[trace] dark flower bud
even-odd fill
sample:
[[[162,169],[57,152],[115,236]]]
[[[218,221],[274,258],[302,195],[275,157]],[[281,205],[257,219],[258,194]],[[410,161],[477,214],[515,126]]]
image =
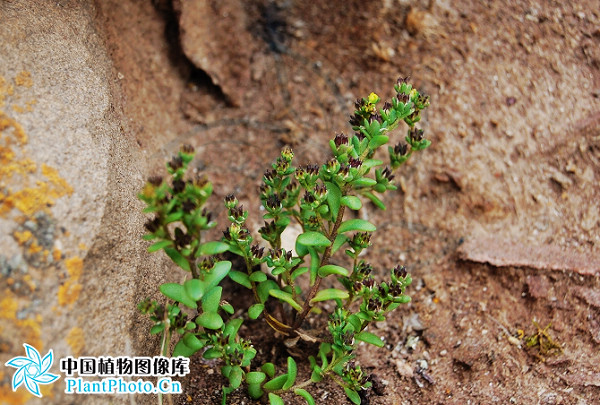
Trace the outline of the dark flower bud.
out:
[[[382,173],[383,177],[387,179],[388,181],[392,181],[393,180],[395,176],[392,173],[389,167],[386,166]]]
[[[184,144],[183,146],[182,144],[180,151],[183,153],[188,154],[192,154],[195,152],[194,147],[188,144]]]
[[[408,83],[409,79],[410,79],[410,75],[409,75],[405,77],[400,77],[397,79],[397,83],[398,85],[402,85],[404,83]]]
[[[266,203],[266,207],[272,210],[280,209],[281,207],[281,202],[278,196],[274,194],[272,194],[267,198]]]
[[[357,272],[364,276],[367,276],[371,274],[373,270],[373,269],[372,265],[370,263],[366,263],[362,261],[361,261],[358,266],[357,268]]]
[[[349,173],[349,166],[342,164],[338,173],[338,175],[343,176],[341,177],[346,177]]]
[[[409,95],[402,93],[398,93],[397,96],[398,101],[402,103],[406,104],[410,99]]]
[[[362,281],[362,283],[365,287],[370,288],[374,287],[375,281],[373,277],[370,276],[366,278]]]
[[[390,111],[392,108],[393,107],[392,104],[387,101],[386,101],[383,106],[382,108],[386,113]]]
[[[215,261],[213,257],[207,257],[198,263],[198,268],[203,271],[206,272],[210,271],[214,266]]]
[[[306,192],[304,193],[303,199],[304,203],[309,204],[309,205],[314,203],[316,200],[312,193]]]
[[[350,157],[348,160],[348,164],[349,166],[354,168],[358,168],[362,165],[362,161],[359,159],[355,159],[357,158]]]
[[[157,187],[162,184],[163,179],[162,176],[152,176],[148,179],[148,183],[149,183],[154,186]]]
[[[176,180],[174,181],[173,182],[173,192],[176,194],[178,194],[184,191],[185,187],[185,182],[181,180]]]
[[[190,199],[186,199],[182,204],[182,208],[185,213],[189,213],[195,209],[196,208],[196,204],[191,200]]]
[[[352,127],[357,127],[362,125],[363,119],[360,115],[356,114],[352,116],[351,115],[349,122]]]
[[[181,156],[174,156],[170,162],[168,163],[169,167],[173,170],[177,170],[183,167],[183,158],[182,160]]]
[[[264,172],[264,178],[265,182],[271,182],[276,176],[276,171],[272,169],[271,169]]]
[[[263,257],[264,253],[264,247],[259,247],[259,245],[255,244],[251,246],[250,250],[253,257],[257,259],[261,259]]]
[[[180,247],[184,247],[190,244],[192,239],[190,235],[185,234],[181,229],[181,228],[177,227],[176,229],[175,227],[175,244]]]
[[[306,166],[306,170],[308,174],[314,176],[318,175],[319,171],[319,166],[315,164],[309,164]]]
[[[421,141],[423,138],[424,131],[422,129],[412,128],[409,132],[409,136],[411,140],[416,141]]]
[[[339,148],[342,145],[347,145],[348,143],[348,138],[345,134],[341,133],[335,136],[334,141],[335,145]]]
[[[193,185],[199,188],[202,188],[208,184],[209,184],[209,182],[207,176],[204,174],[197,174],[194,179],[193,181]]]
[[[376,113],[369,117],[369,123],[371,123],[375,121],[378,121],[379,123],[383,123],[383,120],[380,114]]]
[[[394,153],[399,156],[405,156],[408,152],[408,145],[405,143],[398,143],[394,148]]]
[[[319,199],[319,200],[323,200],[326,198],[328,190],[327,189],[325,185],[321,184],[317,184],[314,191],[315,197]]]
[[[205,208],[203,208],[201,215],[206,218],[207,222],[210,222],[212,217],[212,213],[210,212]]]
[[[145,228],[151,233],[153,233],[157,231],[160,227],[160,219],[157,217],[152,220],[145,223]]]
[[[402,265],[397,265],[393,270],[393,272],[396,278],[404,278],[407,276],[407,272],[406,267]]]
[[[373,311],[378,311],[381,307],[381,301],[377,298],[370,298],[367,307],[368,310]]]

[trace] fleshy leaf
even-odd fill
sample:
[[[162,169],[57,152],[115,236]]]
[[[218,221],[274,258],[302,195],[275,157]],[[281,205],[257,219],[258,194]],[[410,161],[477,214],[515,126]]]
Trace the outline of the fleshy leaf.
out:
[[[287,379],[282,388],[284,390],[286,390],[290,388],[294,385],[296,379],[297,373],[297,367],[296,363],[292,357],[288,355],[287,361],[288,371],[287,375]]]
[[[264,304],[258,303],[253,305],[248,309],[248,314],[250,318],[251,319],[257,319],[263,311],[264,309]]]
[[[378,347],[383,347],[384,343],[380,337],[372,333],[365,331],[363,331],[355,335],[355,339],[374,345]]]
[[[297,388],[299,389],[294,390],[294,393],[299,396],[300,396],[304,399],[305,399],[308,405],[315,405],[315,401],[311,394],[305,390],[303,389]]]
[[[270,295],[278,299],[287,303],[295,309],[300,312],[302,311],[302,306],[295,301],[291,293],[276,289],[273,289],[269,291]]]
[[[172,245],[173,243],[172,241],[168,240],[164,240],[155,243],[148,247],[147,252],[152,253],[164,248]]]
[[[174,300],[175,301],[180,302],[188,307],[193,309],[197,308],[197,304],[193,299],[188,296],[183,285],[176,283],[165,283],[160,286],[160,290],[165,296]]]
[[[341,204],[346,206],[353,210],[358,210],[362,207],[362,203],[360,199],[355,196],[349,195],[341,198]]]
[[[219,314],[215,312],[204,312],[196,319],[196,323],[197,323],[205,328],[215,330],[220,329],[224,324],[223,320]]]
[[[351,231],[372,232],[376,230],[376,226],[368,221],[361,219],[351,219],[343,222],[340,226],[338,230],[339,234],[340,233]]]
[[[164,248],[165,253],[173,260],[173,262],[183,269],[187,271],[190,271],[190,265],[186,258],[174,248],[171,248],[168,247]]]
[[[333,274],[341,276],[346,276],[346,278],[349,274],[349,272],[346,268],[339,266],[329,264],[331,265],[326,265],[319,268],[318,273],[320,277],[325,277],[329,275]]]
[[[328,300],[341,299],[347,299],[349,296],[348,292],[333,288],[329,288],[331,289],[326,289],[319,291],[311,301],[311,303],[316,302]]]
[[[285,405],[285,404],[282,398],[279,396],[273,393],[269,393],[268,396],[270,405]]]
[[[331,241],[327,237],[321,233],[312,231],[310,231],[299,235],[297,239],[298,242],[305,246],[326,247],[331,245]]]

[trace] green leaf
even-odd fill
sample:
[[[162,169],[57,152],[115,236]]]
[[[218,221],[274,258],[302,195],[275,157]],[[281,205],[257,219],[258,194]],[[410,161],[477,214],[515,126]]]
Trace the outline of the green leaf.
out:
[[[241,285],[249,289],[253,288],[252,287],[249,277],[246,273],[241,272],[239,271],[233,270],[229,272],[229,276],[232,280]]]
[[[384,203],[376,196],[370,192],[365,192],[364,195],[375,205],[379,208],[383,210],[386,210],[386,207]]]
[[[373,345],[379,347],[383,347],[384,343],[380,337],[372,333],[365,331],[363,331],[355,335],[356,339]]]
[[[196,353],[197,351],[187,346],[183,340],[179,340],[174,349],[172,355],[174,357],[182,356],[185,357],[189,357]]]
[[[359,405],[361,404],[361,400],[359,395],[355,390],[345,387],[344,386],[344,390],[346,394],[346,395],[355,405]]]
[[[287,303],[295,309],[300,312],[302,311],[302,306],[295,301],[291,293],[286,292],[281,290],[273,289],[269,291],[270,295],[278,299]]]
[[[207,291],[219,284],[224,277],[230,272],[231,266],[231,262],[227,261],[220,261],[215,263],[214,267],[208,273],[204,278],[205,291]]]
[[[312,231],[311,231],[298,235],[297,241],[301,244],[305,246],[326,247],[331,245],[331,241],[327,237],[321,233]]]
[[[228,377],[230,384],[231,388],[237,389],[241,384],[243,377],[244,374],[240,366],[233,366],[231,371]]]
[[[249,382],[248,387],[248,393],[251,398],[256,400],[263,396],[264,392],[261,387],[260,384],[250,384]]]
[[[192,300],[197,301],[201,299],[204,293],[204,283],[197,279],[189,279],[184,284],[185,291]]]
[[[249,280],[256,283],[265,281],[267,278],[266,274],[265,274],[261,271],[255,271],[249,276]]]
[[[190,333],[186,333],[183,337],[183,341],[187,347],[195,351],[202,349],[205,345],[206,344],[199,339],[195,336],[196,335]]]
[[[294,281],[301,275],[307,272],[308,271],[308,267],[302,266],[304,267],[300,267],[293,271],[291,275],[291,279]]]
[[[222,286],[217,286],[206,292],[202,299],[202,308],[204,312],[212,312],[216,313],[218,311],[222,294]]]
[[[297,367],[296,363],[292,357],[288,355],[287,362],[288,370],[287,375],[287,379],[282,388],[284,390],[286,390],[290,388],[294,385],[296,379],[297,373]]]
[[[162,332],[165,328],[165,324],[161,322],[161,323],[154,325],[150,330],[150,334],[156,334]]]
[[[203,358],[207,359],[211,359],[218,358],[222,357],[222,352],[216,348],[210,348],[203,353]]]
[[[311,259],[309,270],[310,270],[310,286],[314,285],[316,280],[318,269],[320,265],[320,257],[318,253],[315,249],[311,248],[310,247],[309,251]]]
[[[285,404],[282,398],[276,394],[270,393],[268,395],[270,405],[285,405]]]
[[[234,318],[236,319],[230,319],[226,324],[224,329],[223,334],[226,337],[230,337],[230,341],[234,339],[237,333],[243,322],[243,320],[238,318]]]
[[[275,366],[273,363],[269,362],[262,365],[261,370],[265,373],[271,378],[274,376],[275,372]]]
[[[171,248],[167,247],[165,248],[164,249],[165,253],[171,258],[173,262],[183,269],[187,271],[190,271],[190,265],[186,258],[179,253],[175,248]]]
[[[344,245],[349,239],[346,235],[340,234],[338,234],[335,239],[332,247],[331,254],[332,255]]]
[[[160,290],[162,294],[169,298],[173,299],[175,301],[180,302],[188,307],[193,309],[197,308],[197,304],[193,299],[188,296],[183,285],[176,283],[165,283],[160,286]]]
[[[172,245],[173,243],[172,241],[168,240],[164,240],[155,243],[148,247],[148,252],[152,253],[164,248]]]
[[[312,397],[310,393],[303,389],[297,388],[299,389],[295,389],[294,392],[296,395],[300,396],[304,399],[305,399],[308,405],[315,405],[315,401],[313,397]]]
[[[343,299],[347,299],[349,296],[348,292],[343,291],[333,288],[325,289],[318,292],[315,296],[310,302],[312,303],[317,302],[328,300]]]
[[[313,369],[312,373],[310,378],[312,382],[318,382],[322,381],[323,377],[322,376],[322,369],[318,366],[316,365]]]
[[[168,224],[177,221],[182,218],[184,213],[183,211],[179,211],[168,215],[165,217],[165,224]]]
[[[270,391],[281,389],[287,380],[287,374],[283,374],[279,376],[272,379],[263,385],[263,388]]]
[[[385,135],[377,135],[372,138],[369,143],[369,148],[373,150],[385,144],[389,141],[389,137]]]
[[[225,303],[221,305],[220,304],[220,308],[227,313],[231,315],[236,311],[232,305],[228,303]]]
[[[341,276],[346,276],[346,278],[349,274],[349,272],[346,268],[339,266],[329,264],[331,265],[326,265],[319,268],[318,273],[319,277],[325,277],[329,275],[333,274]]]
[[[347,318],[347,322],[353,326],[355,332],[360,331],[360,329],[362,325],[362,323],[360,319],[356,314],[352,314]]]
[[[376,180],[366,177],[362,177],[351,182],[352,185],[356,187],[369,187],[373,186],[377,184]]]
[[[248,310],[248,314],[251,320],[252,319],[257,319],[263,311],[264,309],[264,304],[260,303],[259,303],[252,305]]]
[[[218,241],[213,241],[202,244],[198,250],[196,257],[203,255],[214,255],[226,252],[229,248],[228,244]]]
[[[196,323],[197,323],[205,328],[215,330],[220,329],[224,324],[223,320],[219,314],[215,312],[204,312],[196,319]]]
[[[259,299],[261,303],[265,303],[267,300],[270,294],[271,289],[272,290],[279,290],[279,287],[275,281],[269,279],[265,281],[258,284],[257,288],[257,292]]]
[[[358,210],[362,207],[362,203],[360,199],[355,196],[349,195],[341,198],[341,204],[346,206],[353,210]]]
[[[308,248],[304,245],[300,243],[299,243],[298,239],[296,239],[295,246],[295,250],[296,252],[299,257],[303,257],[309,253]]]
[[[328,191],[327,197],[327,201],[331,211],[333,219],[337,218],[338,213],[340,206],[342,194],[340,189],[335,183],[329,182],[325,182],[326,187]]]
[[[338,232],[341,233],[351,231],[372,232],[376,230],[376,226],[368,221],[361,219],[350,219],[342,223],[338,229]]]
[[[266,378],[267,377],[265,373],[257,371],[253,371],[246,374],[246,380],[248,384],[259,384],[263,382]]]

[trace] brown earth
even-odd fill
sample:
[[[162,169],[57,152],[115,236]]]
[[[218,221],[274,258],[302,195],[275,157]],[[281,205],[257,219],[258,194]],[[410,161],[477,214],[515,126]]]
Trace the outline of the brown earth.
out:
[[[424,4],[404,0],[316,2],[300,1],[210,2],[214,15],[190,17],[180,2],[158,1],[151,3],[108,1],[97,2],[99,27],[104,30],[119,81],[128,128],[159,171],[164,159],[186,141],[199,150],[197,165],[215,184],[216,195],[210,204],[224,225],[222,197],[233,191],[251,212],[250,224],[256,231],[261,224],[256,193],[263,172],[285,144],[293,145],[298,164],[323,161],[328,155],[327,141],[337,132],[350,131],[347,121],[354,99],[374,91],[387,98],[397,77],[410,74],[415,86],[431,96],[431,105],[421,124],[433,145],[404,166],[398,176],[399,191],[385,195],[386,212],[367,206],[361,214],[379,226],[367,258],[381,271],[400,262],[406,264],[415,280],[410,290],[413,302],[398,310],[375,330],[388,342],[382,350],[361,347],[359,360],[376,380],[378,389],[366,393],[365,404],[479,403],[556,404],[600,404],[600,264],[600,187],[600,9],[596,0],[569,2],[524,1],[518,2],[434,1]],[[221,375],[197,355],[183,395],[174,399],[175,403],[220,404]],[[552,357],[524,347],[520,333],[534,334],[534,319],[560,344],[564,353]],[[318,402],[347,403],[343,391],[330,382],[309,388]],[[261,322],[244,321],[243,335],[277,348]],[[215,72],[204,72],[189,62],[202,60],[195,50],[214,60]],[[262,358],[284,363],[284,352],[260,352]],[[231,404],[253,403],[241,390],[230,397]],[[211,46],[193,45],[211,31]],[[230,22],[219,7],[237,9]],[[288,396],[289,404],[304,403],[296,397]],[[239,62],[246,70],[227,65]]]

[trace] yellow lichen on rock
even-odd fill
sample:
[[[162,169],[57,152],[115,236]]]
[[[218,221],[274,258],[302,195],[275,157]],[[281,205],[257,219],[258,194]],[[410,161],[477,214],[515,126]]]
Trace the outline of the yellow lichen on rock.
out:
[[[15,78],[15,84],[18,86],[30,87],[34,84],[31,77],[31,73],[27,71],[23,71],[19,73],[18,73],[16,77]]]
[[[85,346],[85,342],[84,333],[83,329],[79,327],[73,327],[69,332],[66,338],[67,342],[71,348],[72,352],[75,357],[79,357],[82,353]]]
[[[19,341],[26,342],[41,351],[43,348],[43,344],[41,340],[41,316],[37,315],[35,318],[17,319],[17,313],[19,306],[17,299],[10,289],[6,288],[4,291],[4,296],[0,302],[0,332],[20,335]]]
[[[75,257],[65,260],[65,264],[70,277],[64,284],[59,287],[58,294],[58,301],[59,305],[64,306],[68,305],[72,306],[77,300],[81,291],[82,287],[79,281],[83,268],[83,260],[76,256]]]

